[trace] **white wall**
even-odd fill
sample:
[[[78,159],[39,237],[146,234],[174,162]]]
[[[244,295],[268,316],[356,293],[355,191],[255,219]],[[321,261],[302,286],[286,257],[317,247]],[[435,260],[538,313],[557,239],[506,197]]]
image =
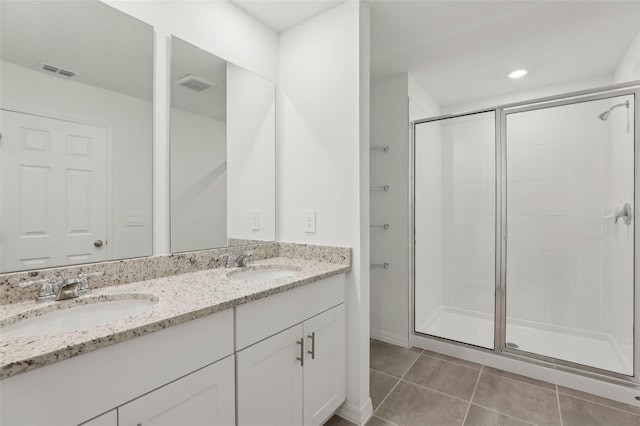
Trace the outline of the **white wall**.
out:
[[[634,39],[614,71],[614,75],[613,79],[615,83],[620,83],[637,80],[640,80],[640,32]]]
[[[368,377],[369,352],[368,205],[368,163],[369,159],[368,122],[368,12],[368,6],[356,1],[350,1],[284,32],[280,36],[280,72],[278,105],[279,150],[278,157],[279,168],[278,199],[279,208],[278,241],[348,246],[353,248],[353,271],[348,274],[347,295],[347,402],[341,414],[359,423],[365,420],[371,410]],[[307,208],[317,213],[316,233],[304,233],[303,214]]]
[[[153,201],[154,255],[170,253],[170,199],[169,195],[170,181],[169,175],[170,163],[169,128],[169,67],[168,40],[172,34],[217,56],[273,81],[278,77],[278,35],[228,1],[176,1],[112,0],[102,0],[106,3],[142,21],[154,26],[156,34],[156,45],[154,59],[154,145],[153,158],[154,178]]]
[[[112,185],[112,219],[112,238],[108,246],[113,259],[147,256],[152,254],[151,198],[152,156],[152,124],[151,119],[152,107],[149,101],[63,79],[2,61],[0,72],[2,95],[2,107],[15,107],[19,110],[109,127],[111,132],[114,170]],[[125,227],[126,220],[132,213],[141,218],[144,226]]]
[[[276,237],[276,145],[275,88],[272,83],[232,64],[227,65],[227,158],[228,164],[227,197],[228,211],[227,218],[228,238],[251,240],[273,241]],[[259,217],[259,229],[253,229],[252,217],[256,213]]]
[[[227,131],[225,121],[220,120],[172,107],[171,115],[171,252],[178,252],[207,249],[227,246]]]
[[[373,151],[370,156],[370,174],[371,184],[376,186],[389,185],[391,190],[387,192],[375,191],[371,192],[371,225],[389,224],[390,228],[386,230],[371,231],[371,263],[389,262],[389,269],[380,269],[371,273],[371,336],[376,339],[408,347],[409,319],[408,220],[408,202],[409,198],[407,167],[409,163],[409,117],[408,78],[407,74],[398,74],[372,81],[371,90],[371,144],[390,147],[388,153]]]

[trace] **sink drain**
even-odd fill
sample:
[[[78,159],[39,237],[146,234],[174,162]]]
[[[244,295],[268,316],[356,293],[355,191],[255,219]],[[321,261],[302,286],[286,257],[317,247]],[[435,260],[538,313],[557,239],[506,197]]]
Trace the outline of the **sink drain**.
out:
[[[520,348],[519,347],[519,345],[515,343],[511,342],[506,342],[506,347],[516,349]]]

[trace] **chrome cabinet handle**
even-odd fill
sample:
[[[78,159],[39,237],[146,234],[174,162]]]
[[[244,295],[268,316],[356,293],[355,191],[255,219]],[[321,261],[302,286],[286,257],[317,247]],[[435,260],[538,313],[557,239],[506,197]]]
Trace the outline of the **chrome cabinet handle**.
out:
[[[300,357],[297,357],[296,360],[300,361],[301,367],[305,366],[304,365],[304,338],[302,338],[296,342],[297,344],[301,345],[300,353]]]
[[[311,358],[314,359],[315,359],[315,332],[312,332],[311,335],[306,336],[311,339],[311,350],[309,351],[306,352],[310,354],[311,354]]]

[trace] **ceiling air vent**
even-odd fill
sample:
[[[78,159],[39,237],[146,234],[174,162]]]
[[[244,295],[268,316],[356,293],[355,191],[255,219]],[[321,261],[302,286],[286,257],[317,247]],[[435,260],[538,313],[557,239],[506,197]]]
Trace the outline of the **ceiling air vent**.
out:
[[[41,68],[46,71],[61,75],[69,78],[74,77],[78,75],[76,72],[60,68],[49,64],[41,63]]]
[[[215,86],[215,84],[207,81],[201,78],[191,74],[189,74],[177,80],[176,83],[183,86],[196,91],[201,92],[207,89]]]

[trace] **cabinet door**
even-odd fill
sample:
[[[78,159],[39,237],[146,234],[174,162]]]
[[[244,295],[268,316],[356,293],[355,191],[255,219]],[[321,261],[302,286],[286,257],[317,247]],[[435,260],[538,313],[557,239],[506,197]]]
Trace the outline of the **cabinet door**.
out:
[[[78,426],[118,426],[117,410],[114,409],[106,413],[93,419],[83,423]]]
[[[304,322],[305,348],[304,387],[304,426],[313,426],[320,425],[345,401],[345,377],[346,347],[345,312],[344,303]],[[314,354],[308,353],[313,350]]]
[[[235,416],[234,359],[232,355],[215,363],[164,386],[118,408],[119,426],[203,426],[207,425],[216,426],[231,426],[235,424]]]
[[[297,358],[301,356],[302,345],[298,343],[303,338],[303,328],[301,324],[285,330],[273,336],[244,349],[237,353],[238,426],[254,425],[267,426],[300,426],[302,422],[302,383],[303,367]]]

